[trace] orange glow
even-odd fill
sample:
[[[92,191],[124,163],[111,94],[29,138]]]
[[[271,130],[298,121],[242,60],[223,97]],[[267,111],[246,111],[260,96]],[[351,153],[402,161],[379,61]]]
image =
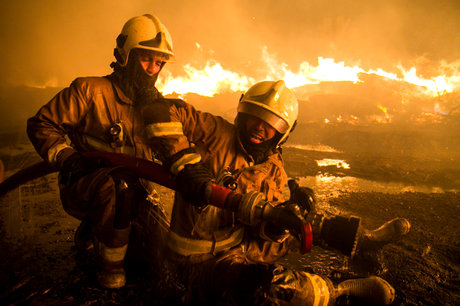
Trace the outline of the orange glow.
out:
[[[388,122],[390,122],[391,119],[390,118],[387,111],[387,108],[381,105],[377,105],[377,108],[381,110],[384,114],[387,121]]]
[[[252,78],[240,75],[238,73],[226,70],[220,64],[210,59],[202,70],[188,65],[184,66],[186,77],[174,77],[166,71],[158,82],[158,89],[165,95],[174,93],[178,94],[195,93],[204,96],[212,97],[216,94],[226,90],[236,91],[245,90],[256,81]]]
[[[439,71],[450,71],[449,76],[445,73],[430,79],[425,79],[417,75],[417,71],[415,67],[407,69],[398,65],[400,77],[395,73],[385,71],[380,68],[371,69],[366,71],[358,66],[349,66],[332,58],[318,57],[318,64],[314,66],[307,62],[302,62],[296,72],[289,69],[287,64],[279,62],[263,47],[262,58],[265,65],[265,76],[257,79],[226,69],[218,62],[214,60],[208,60],[204,67],[195,67],[189,64],[184,66],[185,76],[176,77],[166,71],[164,71],[157,84],[160,91],[165,95],[174,93],[179,94],[193,93],[211,97],[224,91],[244,91],[257,81],[283,79],[290,88],[298,87],[309,84],[316,84],[327,81],[344,81],[361,82],[359,74],[374,74],[389,79],[416,85],[418,95],[437,96],[455,91],[460,88],[460,62],[449,65],[443,64]],[[197,49],[201,46],[196,43]]]
[[[338,168],[349,169],[350,169],[350,166],[346,161],[337,159],[329,159],[325,158],[327,159],[318,160],[316,161],[318,166],[320,167],[335,166]]]

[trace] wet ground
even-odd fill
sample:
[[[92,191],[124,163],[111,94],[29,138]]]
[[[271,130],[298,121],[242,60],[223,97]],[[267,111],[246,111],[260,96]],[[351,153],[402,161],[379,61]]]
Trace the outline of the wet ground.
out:
[[[457,186],[450,178],[452,171],[433,171],[422,177],[407,160],[389,157],[383,160],[374,160],[333,152],[285,148],[287,170],[290,176],[298,178],[301,184],[315,189],[320,208],[326,212],[347,214],[360,216],[364,226],[371,229],[396,216],[408,218],[412,225],[411,232],[399,241],[385,245],[380,250],[359,254],[354,259],[350,259],[333,251],[316,247],[307,255],[292,254],[281,261],[286,265],[329,276],[335,282],[354,277],[364,277],[372,274],[382,277],[394,286],[397,295],[394,305],[457,305],[460,300],[460,241],[459,232],[460,194]],[[100,289],[97,285],[92,261],[86,256],[77,252],[73,243],[73,237],[78,221],[69,216],[62,210],[58,197],[55,173],[22,186],[0,199],[0,304],[49,305],[76,305],[109,304],[117,305],[168,304],[158,298],[158,289],[154,285],[154,272],[134,262],[130,263],[127,287],[114,291]],[[6,167],[6,177],[17,170],[38,160],[31,147],[24,143],[0,152],[0,156]],[[165,188],[159,188],[166,204],[172,201],[172,193]],[[312,160],[335,159],[332,165],[320,167]],[[359,305],[364,303],[356,300],[340,299],[337,304]],[[436,175],[450,181],[444,184],[432,184],[431,178]],[[392,178],[398,174],[404,173],[397,181]],[[349,169],[343,166],[347,163],[351,165]]]

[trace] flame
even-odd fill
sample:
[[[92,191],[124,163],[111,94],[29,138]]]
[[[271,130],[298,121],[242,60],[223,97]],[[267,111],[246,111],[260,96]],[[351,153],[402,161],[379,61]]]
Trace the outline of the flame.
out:
[[[377,108],[381,110],[384,114],[387,122],[390,122],[391,120],[389,115],[388,114],[387,108],[381,105],[377,105]]]
[[[212,97],[216,94],[226,90],[237,91],[243,91],[250,87],[255,81],[253,78],[239,75],[238,73],[226,70],[221,66],[221,64],[213,60],[209,60],[204,68],[200,69],[193,67],[188,64],[184,66],[184,70],[187,76],[177,77],[173,77],[167,70],[158,84],[158,89],[165,95],[174,93],[178,94],[195,93],[204,96]]]
[[[274,80],[283,79],[288,87],[293,88],[309,84],[318,84],[325,81],[351,81],[355,83],[360,82],[360,74],[374,74],[384,78],[413,84],[420,90],[420,94],[431,96],[438,96],[442,94],[450,93],[460,88],[460,61],[450,64],[443,62],[439,70],[444,74],[429,79],[425,79],[417,75],[417,71],[415,67],[407,69],[401,66],[396,66],[400,73],[387,72],[380,68],[365,70],[357,66],[348,66],[342,61],[338,62],[332,58],[318,57],[318,64],[314,66],[307,62],[302,62],[296,72],[289,69],[287,64],[278,62],[275,57],[268,52],[266,46],[262,50],[262,60],[265,65],[265,75],[257,78],[245,75],[226,69],[218,62],[212,59],[208,60],[203,67],[195,67],[189,64],[184,66],[185,76],[173,76],[170,72],[165,71],[157,84],[158,88],[165,95],[174,93],[179,94],[194,93],[210,97],[227,90],[234,91],[244,91],[257,81],[262,80]],[[199,43],[195,43],[197,48],[202,48]]]

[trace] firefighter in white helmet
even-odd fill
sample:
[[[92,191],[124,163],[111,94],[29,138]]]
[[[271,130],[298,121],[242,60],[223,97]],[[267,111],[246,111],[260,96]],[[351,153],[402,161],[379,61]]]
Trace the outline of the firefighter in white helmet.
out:
[[[284,170],[280,148],[294,128],[298,114],[297,98],[282,80],[259,82],[252,86],[239,100],[238,113],[234,125],[220,117],[198,111],[184,101],[174,100],[164,101],[161,105],[170,102],[170,117],[162,124],[154,106],[150,105],[143,110],[147,129],[152,145],[162,145],[163,162],[177,178],[180,193],[176,193],[167,243],[167,254],[160,260],[166,263],[170,272],[184,282],[187,292],[182,301],[188,304],[262,304],[323,305],[332,304],[336,297],[343,295],[359,296],[372,302],[387,304],[394,300],[394,288],[381,278],[373,277],[345,281],[335,287],[328,278],[300,271],[295,271],[273,263],[288,253],[296,243],[294,236],[287,230],[289,224],[276,223],[253,219],[253,210],[262,198],[283,209],[295,212],[295,217],[303,220],[308,212],[314,210],[313,195],[290,181],[291,198],[287,201],[283,201],[283,189],[287,182],[287,176]],[[242,194],[245,202],[237,212],[209,205],[209,182],[215,182]]]
[[[99,270],[97,274],[100,285],[107,288],[118,288],[124,286],[126,281],[124,266],[124,261],[131,225],[131,219],[136,210],[136,204],[148,200],[155,202],[158,197],[151,182],[141,181],[130,172],[120,168],[109,167],[105,159],[84,157],[81,152],[92,151],[102,151],[123,153],[153,161],[154,151],[147,145],[140,107],[162,97],[155,86],[155,82],[164,64],[174,59],[173,45],[169,32],[156,16],[147,14],[129,19],[124,25],[116,40],[114,52],[116,61],[112,63],[113,73],[103,77],[81,77],[74,80],[71,85],[60,92],[38,111],[36,115],[28,120],[27,131],[30,139],[37,151],[43,158],[60,171],[59,183],[61,200],[64,208],[68,213],[83,221],[75,235],[77,247],[87,250],[93,247],[96,252]]]

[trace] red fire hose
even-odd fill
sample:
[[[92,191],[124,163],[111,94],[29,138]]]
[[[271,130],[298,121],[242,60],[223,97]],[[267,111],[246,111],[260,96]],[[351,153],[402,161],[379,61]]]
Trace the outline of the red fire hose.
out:
[[[177,190],[176,182],[164,167],[154,162],[118,153],[100,152],[84,152],[82,154],[88,157],[101,157],[107,159],[112,165],[121,166],[134,172],[140,177],[151,181],[171,189]],[[270,205],[265,205],[261,218],[284,223],[288,228],[293,227],[298,234],[301,244],[300,253],[307,253],[312,247],[312,233],[310,224],[302,224],[286,215],[284,210],[278,209]],[[56,171],[44,161],[21,170],[8,178],[0,184],[0,196],[28,181]],[[210,201],[211,205],[237,213],[243,196],[224,187],[212,183],[212,191]]]

